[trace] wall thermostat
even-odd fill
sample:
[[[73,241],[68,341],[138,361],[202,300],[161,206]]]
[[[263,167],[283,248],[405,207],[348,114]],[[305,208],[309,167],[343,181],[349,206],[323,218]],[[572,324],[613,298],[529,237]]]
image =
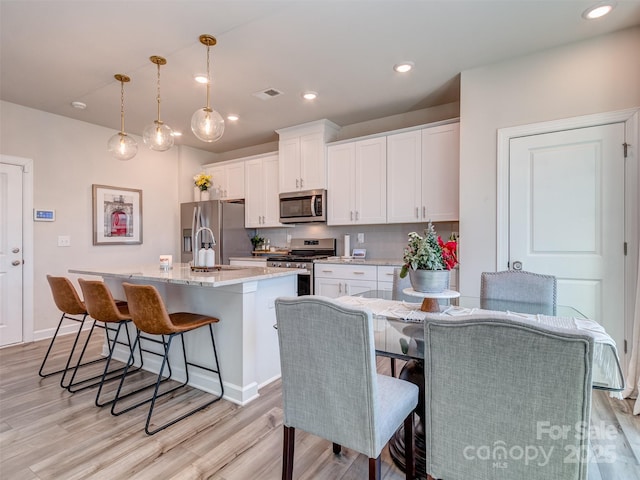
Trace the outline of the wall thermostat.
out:
[[[51,222],[55,221],[55,210],[34,209],[34,221],[49,221]]]

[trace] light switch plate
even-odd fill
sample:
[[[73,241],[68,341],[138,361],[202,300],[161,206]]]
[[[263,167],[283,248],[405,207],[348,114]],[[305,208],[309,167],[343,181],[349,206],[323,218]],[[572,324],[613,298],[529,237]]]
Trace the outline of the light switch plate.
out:
[[[61,235],[59,236],[58,237],[58,246],[61,247],[67,247],[71,246],[71,243],[70,236],[66,235]]]

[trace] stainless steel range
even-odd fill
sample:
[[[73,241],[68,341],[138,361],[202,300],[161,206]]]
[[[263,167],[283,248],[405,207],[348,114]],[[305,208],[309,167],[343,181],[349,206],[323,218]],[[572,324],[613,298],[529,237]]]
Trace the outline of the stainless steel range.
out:
[[[307,274],[298,274],[298,295],[304,295],[313,294],[313,288],[314,280],[313,276],[314,260],[327,258],[336,255],[336,238],[330,238],[314,239],[306,238],[296,238],[291,240],[290,249],[290,254],[271,257],[267,257],[267,266],[278,268],[303,268],[307,270]]]

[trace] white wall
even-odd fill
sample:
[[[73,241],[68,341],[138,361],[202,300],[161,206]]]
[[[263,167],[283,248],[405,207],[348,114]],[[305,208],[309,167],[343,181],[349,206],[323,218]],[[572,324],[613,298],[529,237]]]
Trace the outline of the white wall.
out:
[[[125,265],[157,262],[159,254],[168,253],[179,256],[178,202],[192,200],[192,176],[198,171],[201,164],[214,160],[213,154],[184,147],[175,147],[166,152],[154,152],[145,147],[138,136],[138,153],[132,160],[124,162],[111,158],[106,149],[107,140],[116,132],[110,129],[5,102],[0,102],[0,153],[33,159],[34,169],[34,208],[56,209],[56,222],[34,222],[34,337],[39,338],[56,325],[60,315],[51,298],[45,274],[76,276],[68,275],[68,269],[76,267],[99,267],[117,263]],[[92,184],[141,189],[143,202],[143,245],[92,246]],[[58,235],[70,235],[71,247],[57,247]]]
[[[496,150],[497,130],[501,128],[617,110],[640,106],[640,28],[635,28],[504,62],[462,72],[460,115],[461,119],[460,198],[460,238],[461,246],[460,287],[463,295],[478,295],[481,271],[496,271]]]

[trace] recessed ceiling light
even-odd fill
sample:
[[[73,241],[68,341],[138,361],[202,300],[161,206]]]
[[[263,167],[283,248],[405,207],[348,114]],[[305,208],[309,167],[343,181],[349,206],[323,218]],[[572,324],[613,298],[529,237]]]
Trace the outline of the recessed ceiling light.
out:
[[[85,103],[78,101],[73,101],[72,103],[71,101],[71,106],[74,108],[82,110],[86,109],[87,105]]]
[[[318,94],[317,92],[311,91],[307,91],[302,94],[302,97],[306,100],[314,100],[317,98]]]
[[[584,11],[582,15],[586,20],[596,19],[606,15],[612,11],[615,5],[614,3],[600,3],[593,6]]]
[[[406,73],[413,69],[414,65],[415,66],[414,62],[407,61],[400,63],[396,64],[393,68],[395,72],[402,73]]]
[[[206,74],[197,74],[193,76],[195,77],[194,78],[197,83],[206,84],[208,81]]]
[[[232,121],[236,121],[240,118],[239,117],[237,114],[229,114],[227,117],[228,120]]]

